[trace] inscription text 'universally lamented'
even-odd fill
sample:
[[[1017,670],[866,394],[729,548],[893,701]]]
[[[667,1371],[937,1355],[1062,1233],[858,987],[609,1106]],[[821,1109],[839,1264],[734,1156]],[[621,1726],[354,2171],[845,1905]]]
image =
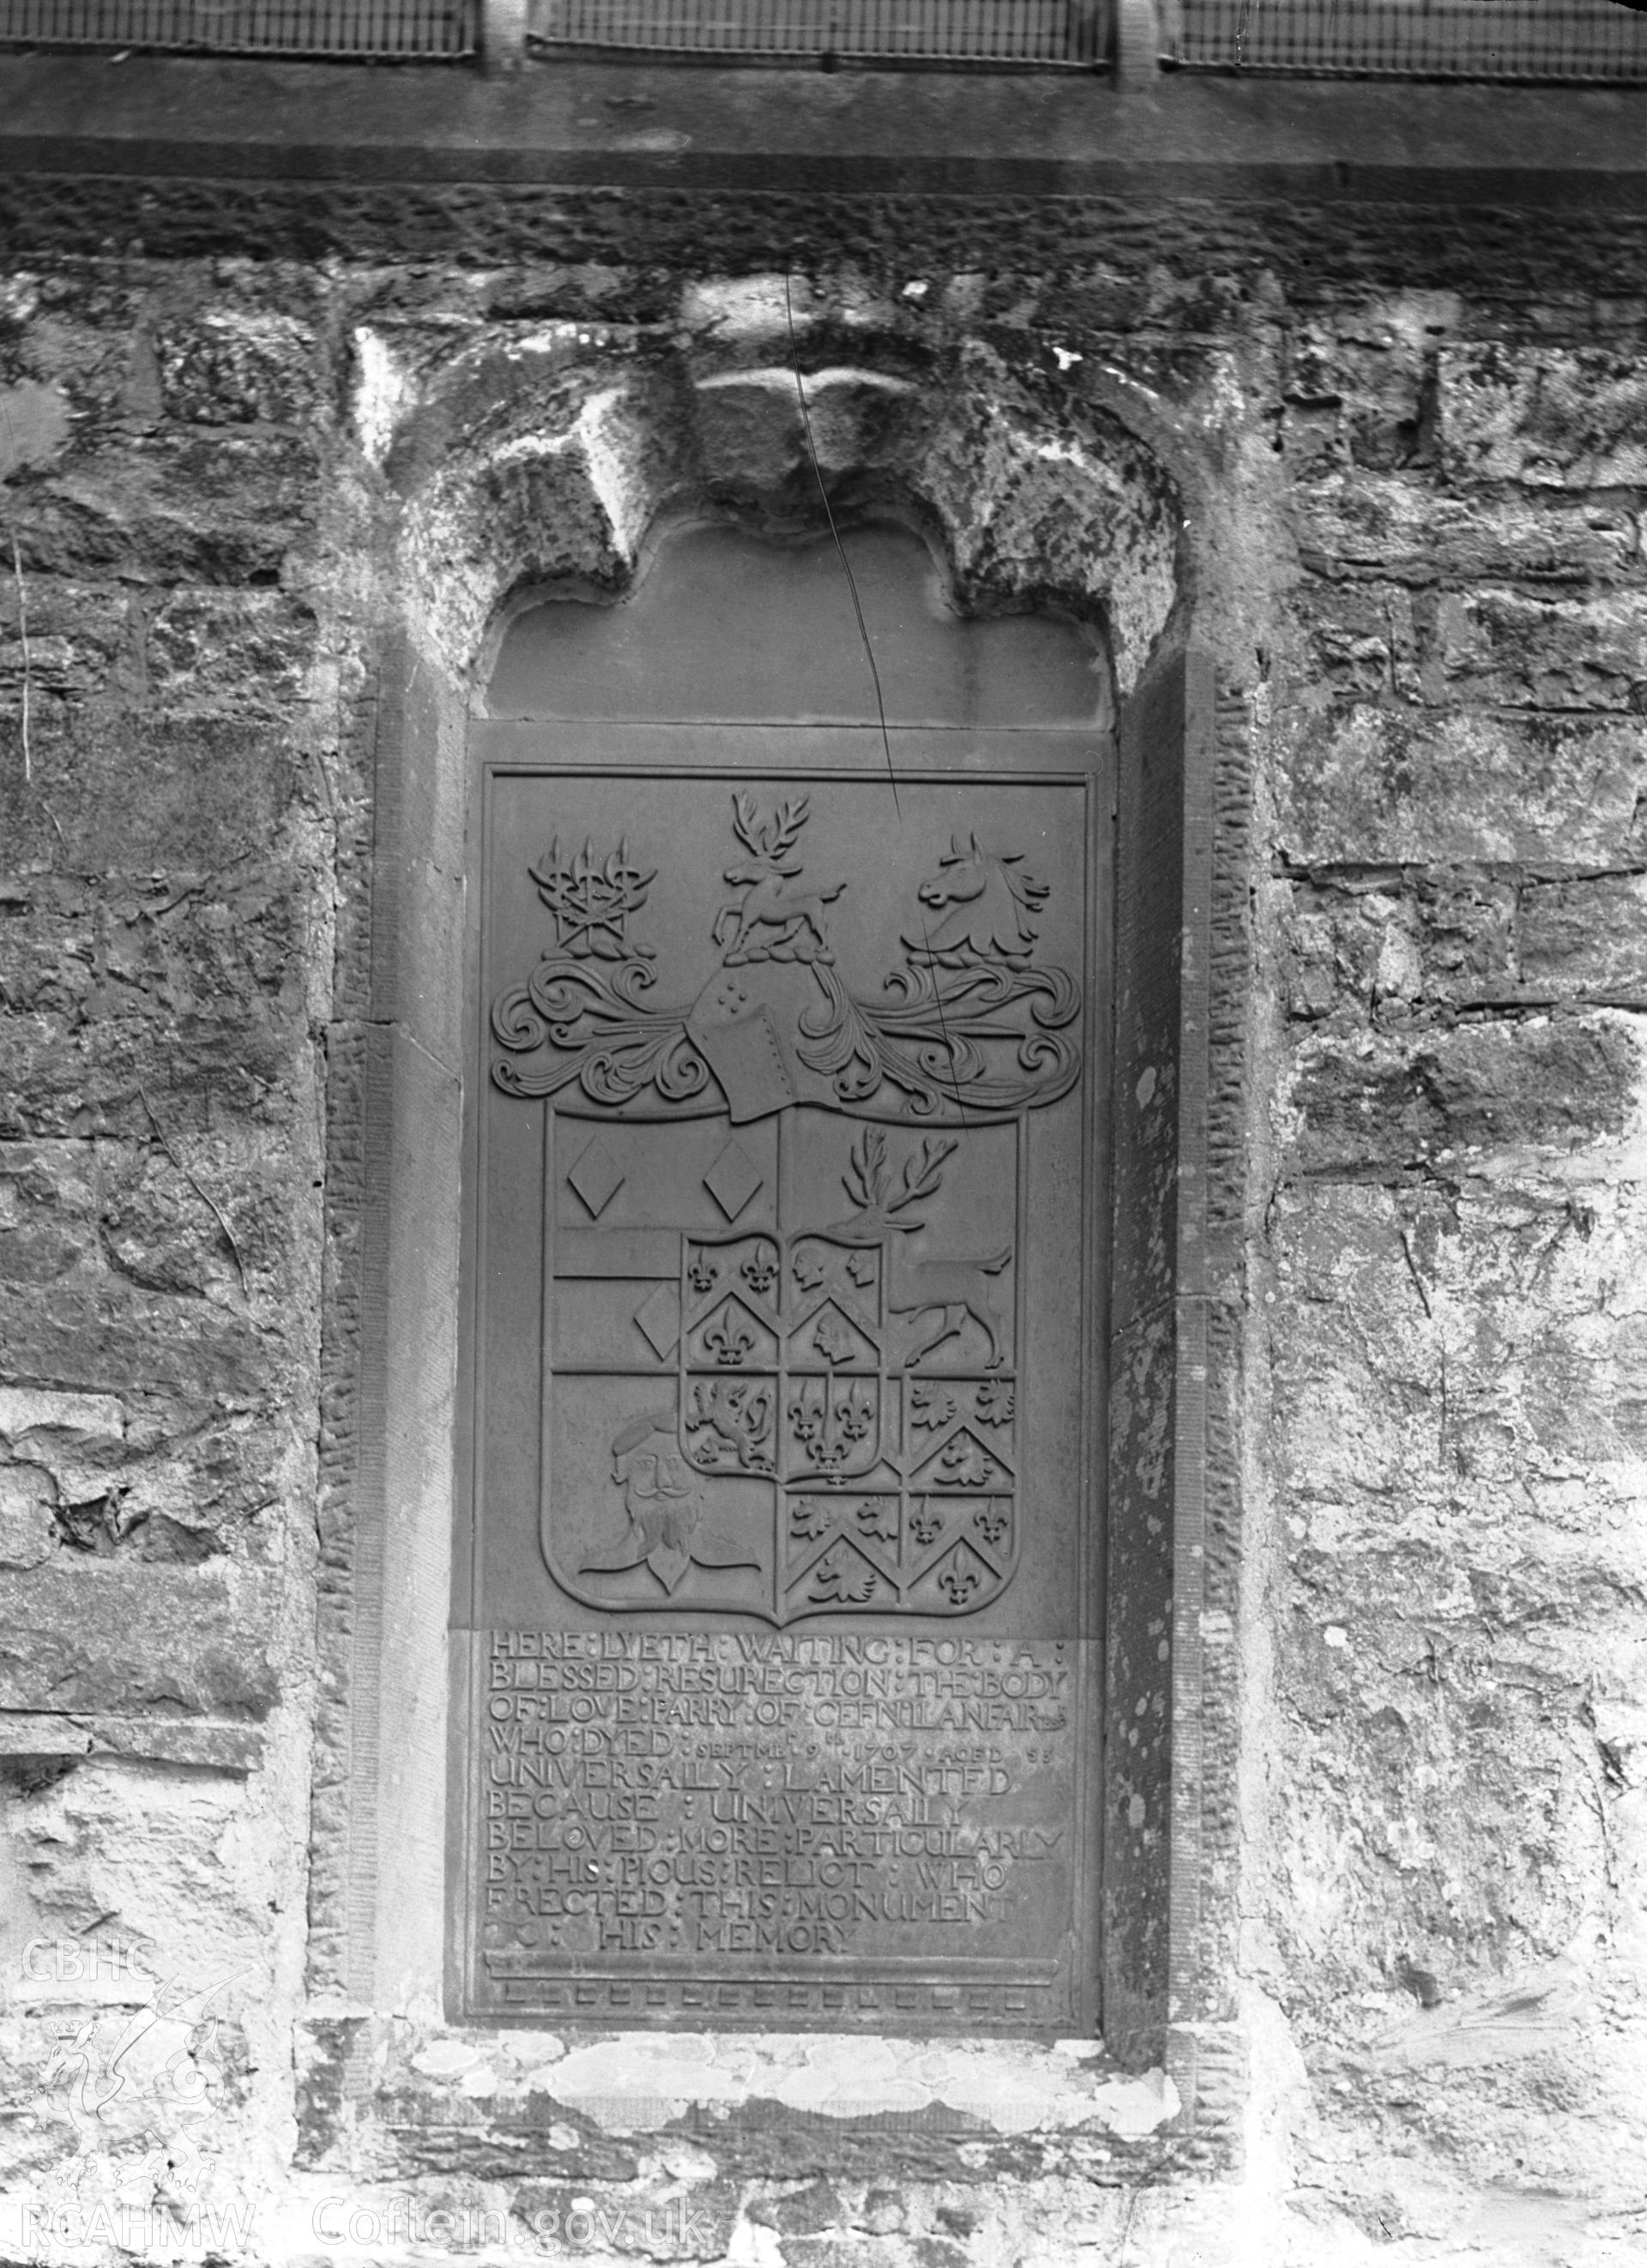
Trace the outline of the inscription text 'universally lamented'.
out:
[[[488,774],[483,958],[487,985],[477,1258],[476,1535],[466,1990],[475,2012],[638,2014],[1007,2029],[1077,2021],[1097,1676],[1091,1655],[1092,866],[1087,777],[1044,764],[915,776],[900,788],[849,771],[575,773],[497,765]]]

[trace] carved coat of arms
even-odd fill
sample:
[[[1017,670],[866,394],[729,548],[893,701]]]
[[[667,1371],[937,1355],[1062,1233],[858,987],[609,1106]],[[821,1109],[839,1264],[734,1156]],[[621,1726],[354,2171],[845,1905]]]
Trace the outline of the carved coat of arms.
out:
[[[1019,1563],[1030,1454],[1021,1375],[1031,1285],[1026,1191],[1032,1118],[1070,1094],[1081,1075],[1080,984],[1040,954],[1050,891],[1029,855],[971,825],[930,836],[898,906],[863,858],[809,859],[807,792],[729,788],[724,891],[693,899],[670,871],[670,839],[636,822],[614,840],[551,841],[524,865],[553,929],[536,967],[491,1002],[491,1081],[503,1096],[548,1102],[548,1304],[541,1518],[542,1551],[562,1589],[595,1609],[748,1614],[781,1624],[819,1615],[953,1616],[978,1611],[1006,1590]],[[845,941],[874,934],[893,946],[878,990],[849,984]],[[675,909],[648,927],[665,894]]]

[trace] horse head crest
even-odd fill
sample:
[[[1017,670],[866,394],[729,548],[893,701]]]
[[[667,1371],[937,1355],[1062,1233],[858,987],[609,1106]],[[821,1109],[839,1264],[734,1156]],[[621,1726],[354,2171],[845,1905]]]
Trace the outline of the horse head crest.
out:
[[[939,873],[923,883],[918,893],[923,905],[944,910],[943,918],[904,941],[913,954],[953,967],[979,962],[999,962],[1018,969],[1030,961],[1038,935],[1036,922],[1050,887],[1021,871],[1022,853],[996,853],[982,846],[974,832],[963,838],[952,833],[950,851],[938,857]]]

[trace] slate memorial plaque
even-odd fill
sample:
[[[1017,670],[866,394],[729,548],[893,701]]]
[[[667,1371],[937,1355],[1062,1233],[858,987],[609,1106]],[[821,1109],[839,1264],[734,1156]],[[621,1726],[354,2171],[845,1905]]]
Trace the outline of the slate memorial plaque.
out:
[[[875,740],[820,728],[632,729],[482,727],[480,1018],[473,1120],[473,1643],[455,1941],[464,2014],[518,2020],[1068,2033],[1094,2022],[1096,1779],[1101,1706],[1096,1285],[1101,1279],[1102,825],[1087,736],[1044,732],[903,734],[908,763],[893,795]]]

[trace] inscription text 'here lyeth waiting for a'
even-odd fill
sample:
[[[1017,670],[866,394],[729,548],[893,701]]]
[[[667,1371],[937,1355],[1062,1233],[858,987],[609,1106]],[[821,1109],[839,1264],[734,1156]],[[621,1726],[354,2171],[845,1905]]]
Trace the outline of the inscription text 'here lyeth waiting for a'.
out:
[[[497,767],[489,778],[480,1432],[478,1739],[471,1844],[479,1948],[469,1989],[478,2009],[815,2021],[988,2029],[1075,2021],[1091,1734],[1086,1338],[1091,1027],[1087,784],[1079,772],[929,774],[906,784],[890,824],[886,783],[851,776],[574,775]]]

